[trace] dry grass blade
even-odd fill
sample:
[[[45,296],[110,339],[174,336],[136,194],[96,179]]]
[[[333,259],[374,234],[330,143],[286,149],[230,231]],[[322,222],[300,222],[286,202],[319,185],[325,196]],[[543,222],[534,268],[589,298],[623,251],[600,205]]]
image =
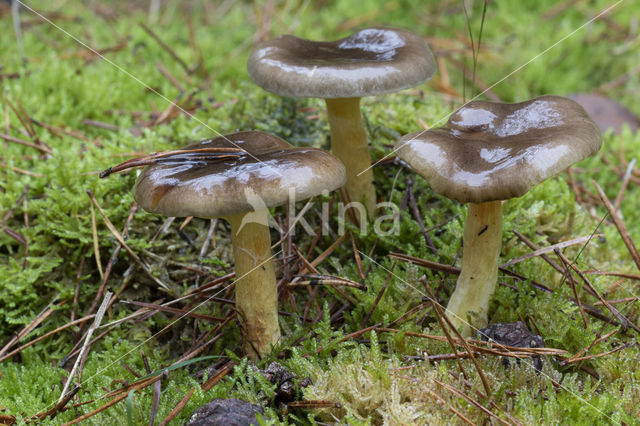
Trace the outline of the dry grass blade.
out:
[[[518,231],[514,229],[513,233],[530,248],[535,251],[539,250],[540,248],[525,236]],[[540,257],[544,260],[551,266],[559,272],[564,274],[564,269],[545,254],[540,254]]]
[[[230,158],[237,157],[247,152],[238,148],[200,148],[196,149],[183,149],[158,152],[126,161],[99,173],[100,178],[104,178],[113,173],[125,171],[137,167],[153,164],[162,161],[197,160],[209,161],[214,160],[224,160]],[[190,154],[201,154],[201,157],[193,156]]]
[[[624,175],[623,181],[620,188],[615,200],[614,205],[614,210],[619,212],[623,197],[625,192],[631,179],[633,169],[637,160],[634,157],[629,163],[626,171]]]
[[[184,408],[192,396],[196,389],[192,388],[178,403],[171,411],[163,420],[160,424],[160,426],[165,426],[169,424]]]
[[[288,287],[321,285],[342,286],[356,288],[362,290],[366,288],[364,285],[345,278],[335,276],[318,274],[306,274],[304,275],[298,275],[299,278],[305,278],[301,281],[293,281],[287,284]]]
[[[512,259],[505,263],[500,266],[504,268],[512,266],[525,260],[545,254],[556,250],[574,245],[577,245],[585,243],[585,245],[589,243],[591,239],[602,236],[604,234],[592,234],[586,236],[580,237],[565,241],[546,247],[540,248],[532,252],[517,258]]]
[[[94,254],[98,270],[101,280],[105,279],[104,278],[104,273],[102,268],[100,252],[98,236],[96,223],[95,216],[95,212],[94,205],[90,203],[91,221],[92,232],[93,242]]]
[[[51,306],[55,303],[55,299],[43,310],[26,326],[3,347],[0,351],[0,356],[4,355],[14,344],[18,342],[31,332],[31,331],[37,327],[56,310]],[[56,305],[57,308],[66,302],[62,302]]]
[[[88,331],[86,337],[85,342],[77,359],[62,390],[58,403],[60,403],[65,397],[67,390],[73,379],[78,367],[82,361],[84,355],[88,349],[90,341],[94,331],[98,328],[101,323],[106,310],[112,295],[112,292],[107,292],[104,297],[104,299],[95,317],[93,324]]]
[[[640,255],[632,240],[628,231],[621,218],[617,215],[614,207],[611,203],[602,189],[594,179],[592,182],[596,188],[601,199],[609,213],[619,233],[638,269],[640,270]]]
[[[554,348],[531,348],[519,347],[473,339],[464,339],[471,349],[475,352],[501,356],[520,358],[527,358],[536,355],[552,355],[550,356],[566,355],[568,351]],[[403,333],[407,336],[430,339],[445,342],[449,340],[444,336],[432,335],[389,328],[380,327],[375,330],[380,332]],[[456,345],[463,347],[465,345],[456,338],[452,338]]]

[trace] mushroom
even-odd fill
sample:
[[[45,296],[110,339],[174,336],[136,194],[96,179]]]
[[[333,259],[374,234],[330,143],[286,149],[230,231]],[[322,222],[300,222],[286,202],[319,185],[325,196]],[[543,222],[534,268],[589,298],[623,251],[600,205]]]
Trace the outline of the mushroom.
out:
[[[135,184],[135,198],[141,207],[150,212],[172,217],[189,216],[226,219],[230,223],[236,278],[235,285],[236,307],[242,327],[244,352],[254,359],[264,357],[280,339],[277,309],[277,291],[268,221],[269,215],[268,208],[283,204],[291,199],[303,200],[343,185],[346,178],[344,166],[327,152],[314,148],[295,148],[280,138],[263,132],[251,131],[232,134],[201,142],[184,149],[215,148],[242,148],[247,153],[231,159],[222,159],[197,153],[174,155],[144,169]]]
[[[345,165],[347,172],[346,192],[350,201],[363,202],[370,219],[375,209],[376,197],[366,132],[363,126],[359,106],[361,97],[389,93],[418,85],[430,79],[436,71],[436,65],[432,53],[423,39],[406,30],[387,28],[366,28],[347,37],[333,42],[317,42],[286,35],[261,43],[253,50],[248,61],[248,72],[253,81],[266,90],[281,96],[294,97],[315,97],[325,99],[331,132],[331,150]]]
[[[486,326],[489,301],[495,288],[502,237],[502,200],[522,196],[533,186],[557,174],[576,162],[597,152],[601,145],[601,136],[597,126],[580,105],[569,99],[557,96],[543,96],[525,102],[509,104],[480,101],[469,102],[452,114],[445,126],[404,136],[395,144],[398,155],[429,182],[434,191],[449,198],[469,204],[463,239],[464,245],[461,272],[447,308],[447,313],[456,327],[466,336],[471,336],[473,329]]]

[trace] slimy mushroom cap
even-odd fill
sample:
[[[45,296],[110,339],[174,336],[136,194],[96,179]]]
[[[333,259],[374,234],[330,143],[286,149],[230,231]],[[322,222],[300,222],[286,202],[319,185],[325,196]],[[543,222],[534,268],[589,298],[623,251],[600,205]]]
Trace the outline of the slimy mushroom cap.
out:
[[[266,90],[281,96],[293,97],[352,98],[389,93],[418,85],[430,79],[436,71],[436,64],[430,49],[422,38],[406,30],[378,27],[364,29],[342,39],[329,42],[312,41],[289,35],[284,35],[262,43],[253,50],[247,66],[250,77],[260,86]]]
[[[445,126],[404,136],[395,144],[398,155],[427,180],[434,191],[461,202],[479,203],[522,196],[533,186],[557,174],[573,164],[597,152],[602,144],[601,136],[597,126],[579,104],[567,98],[547,95],[524,102],[508,104],[473,100],[453,113]]]
[[[135,188],[135,200],[147,211],[175,217],[192,216],[207,218],[224,217],[285,204],[292,195],[297,202],[317,195],[324,190],[331,191],[343,185],[346,178],[344,167],[339,160],[322,150],[313,148],[296,148],[276,136],[261,132],[252,131],[223,136],[186,147],[185,149],[204,148],[243,148],[247,153],[236,157],[220,159],[215,156],[206,157],[199,154],[177,155],[146,168],[138,178]]]

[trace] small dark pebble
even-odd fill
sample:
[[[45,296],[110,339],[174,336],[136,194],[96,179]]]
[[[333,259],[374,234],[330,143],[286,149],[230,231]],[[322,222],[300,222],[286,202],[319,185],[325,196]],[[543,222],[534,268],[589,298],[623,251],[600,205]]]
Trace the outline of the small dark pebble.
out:
[[[255,415],[264,413],[263,408],[257,404],[253,404],[237,399],[224,399],[216,398],[207,404],[195,410],[192,414],[189,421],[185,426],[237,426],[258,425],[259,423]]]
[[[494,323],[479,331],[479,336],[482,341],[492,341],[501,344],[525,348],[540,348],[544,347],[544,343],[542,337],[531,333],[523,322],[518,321],[513,323]],[[533,356],[532,359],[535,370],[540,373],[542,367],[542,361],[540,356]],[[502,361],[506,368],[510,366],[509,359],[505,357]],[[520,358],[515,361],[520,364]]]

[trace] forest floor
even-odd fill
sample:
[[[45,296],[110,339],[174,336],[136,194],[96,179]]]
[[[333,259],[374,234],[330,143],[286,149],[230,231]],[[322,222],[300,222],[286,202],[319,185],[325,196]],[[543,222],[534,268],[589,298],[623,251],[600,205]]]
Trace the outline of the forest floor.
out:
[[[215,398],[236,398],[263,405],[265,422],[375,424],[640,424],[640,301],[640,259],[635,248],[640,241],[640,135],[627,125],[617,132],[606,130],[600,152],[504,204],[502,264],[516,260],[501,270],[489,313],[489,324],[522,321],[533,334],[541,336],[544,348],[523,350],[517,363],[512,352],[472,339],[465,344],[440,325],[439,304],[446,305],[455,284],[467,207],[432,192],[426,181],[389,155],[396,140],[407,133],[444,124],[450,113],[472,98],[515,103],[545,94],[596,93],[618,101],[640,115],[640,4],[631,0],[493,1],[485,2],[363,0],[356,2],[292,0],[209,1],[25,1],[16,17],[7,1],[0,1],[0,177],[0,423],[62,423],[80,420],[97,424],[183,424],[195,409]],[[423,36],[433,50],[439,68],[434,78],[419,87],[361,101],[374,160],[388,158],[373,169],[379,198],[401,208],[385,210],[384,233],[337,218],[337,193],[312,199],[304,216],[313,232],[297,225],[293,235],[271,230],[280,287],[281,345],[254,366],[242,356],[240,332],[233,308],[233,265],[228,226],[224,220],[167,218],[145,212],[135,204],[132,192],[137,170],[99,179],[98,172],[128,159],[240,130],[260,130],[278,135],[294,145],[329,149],[329,129],[323,100],[280,98],[257,87],[246,74],[246,59],[255,43],[286,33],[314,40],[335,40],[369,26],[401,27]],[[275,360],[292,374],[295,393],[283,403],[279,387],[260,372]],[[271,211],[278,224],[292,224],[292,212],[280,207]],[[322,208],[330,211],[327,236],[322,233]]]

